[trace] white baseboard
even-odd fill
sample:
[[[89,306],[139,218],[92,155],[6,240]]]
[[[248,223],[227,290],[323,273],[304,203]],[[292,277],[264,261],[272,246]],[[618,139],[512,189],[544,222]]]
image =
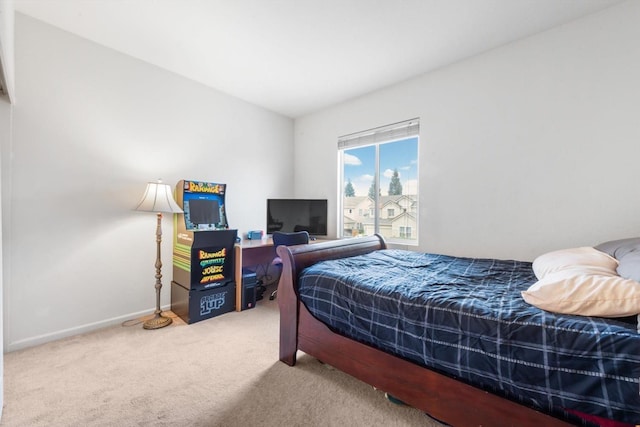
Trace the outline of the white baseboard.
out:
[[[103,328],[120,324],[128,320],[138,319],[153,314],[154,310],[146,310],[137,313],[133,313],[83,325],[54,332],[7,343],[4,349],[5,353],[11,352],[39,345],[64,338],[89,332]],[[170,305],[161,308],[162,311],[170,311]]]

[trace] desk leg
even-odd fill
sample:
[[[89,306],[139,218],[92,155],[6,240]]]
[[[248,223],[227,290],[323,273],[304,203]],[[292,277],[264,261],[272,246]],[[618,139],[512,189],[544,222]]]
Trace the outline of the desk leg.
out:
[[[242,297],[243,293],[242,272],[242,267],[243,263],[242,258],[242,247],[239,245],[234,245],[235,272],[236,292],[236,311],[242,311]]]

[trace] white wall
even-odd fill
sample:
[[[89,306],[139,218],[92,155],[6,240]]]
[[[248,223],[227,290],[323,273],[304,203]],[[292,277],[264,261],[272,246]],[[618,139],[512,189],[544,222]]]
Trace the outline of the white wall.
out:
[[[296,194],[308,194],[308,189],[315,189],[313,196],[329,198],[336,210],[337,173],[336,149],[338,136],[416,117],[421,118],[419,249],[468,256],[528,259],[551,249],[596,244],[605,239],[640,236],[640,193],[638,175],[640,152],[640,121],[638,117],[640,62],[640,2],[627,2],[603,12],[505,46],[352,101],[296,120],[295,131],[295,162],[313,162],[314,174],[303,168],[296,170]]]
[[[133,211],[148,182],[160,178],[174,186],[181,178],[226,183],[228,191],[226,202],[230,225],[242,231],[265,228],[266,198],[292,196],[292,169],[274,166],[292,164],[293,121],[62,31],[20,14],[16,14],[16,93],[19,99],[13,110],[13,138],[2,150],[11,160],[2,174],[9,177],[4,198],[11,210],[4,220],[9,233],[4,235],[5,253],[5,350],[13,350],[151,313],[155,307],[155,215]],[[168,307],[170,299],[172,224],[168,217],[163,220],[163,282],[162,305]]]
[[[2,148],[7,145],[11,138],[11,122],[12,106],[9,102],[8,97],[0,97],[0,165],[4,165],[5,157]],[[0,352],[0,419],[3,411],[4,391],[4,375],[3,352]],[[0,313],[2,314],[4,273],[3,261],[3,244],[0,243]],[[3,225],[0,229],[0,242],[2,242],[2,238],[4,233],[4,224],[2,221],[3,211],[7,206],[3,200],[0,212],[0,221]],[[3,188],[5,178],[2,167],[0,167],[0,188]],[[3,320],[0,314],[0,341],[3,336]],[[0,190],[0,199],[4,191]]]
[[[8,144],[11,138],[11,121],[12,107],[10,102],[14,100],[14,48],[14,11],[13,0],[0,1],[0,74],[0,81],[4,82],[4,94],[0,95],[0,165],[4,163],[5,159],[2,152],[2,147]],[[3,253],[2,239],[4,223],[2,221],[2,212],[6,207],[2,194],[2,190],[0,190],[0,222],[3,227],[0,227],[0,340],[3,340],[3,325],[2,314],[4,282]],[[0,418],[1,418],[4,405],[4,372],[3,353],[0,353]],[[0,167],[0,189],[2,188],[4,183],[4,178],[2,174],[2,167]]]

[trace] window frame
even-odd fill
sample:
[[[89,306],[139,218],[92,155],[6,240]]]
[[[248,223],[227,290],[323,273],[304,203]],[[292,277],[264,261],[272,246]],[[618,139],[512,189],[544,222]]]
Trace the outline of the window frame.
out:
[[[339,206],[338,231],[339,238],[350,237],[345,234],[345,212],[344,208],[345,200],[344,190],[345,182],[345,153],[352,149],[373,146],[375,150],[374,175],[374,184],[375,198],[373,206],[368,213],[373,219],[374,232],[382,234],[380,221],[383,216],[380,204],[382,195],[381,194],[380,147],[386,145],[414,138],[416,139],[415,194],[405,195],[412,199],[415,204],[415,211],[408,212],[403,208],[401,213],[384,219],[391,219],[399,217],[403,214],[410,215],[411,224],[402,227],[409,230],[409,236],[416,236],[411,241],[401,236],[393,237],[393,225],[388,225],[392,236],[384,236],[388,243],[412,246],[419,246],[419,212],[420,208],[419,197],[419,166],[420,136],[419,117],[409,120],[343,136],[338,138],[338,162],[339,166],[338,187]],[[362,212],[362,206],[357,209]],[[356,223],[361,224],[357,219]]]

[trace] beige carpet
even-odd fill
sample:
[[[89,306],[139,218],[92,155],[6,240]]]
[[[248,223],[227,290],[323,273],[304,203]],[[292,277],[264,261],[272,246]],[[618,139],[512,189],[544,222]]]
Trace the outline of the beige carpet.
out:
[[[302,353],[295,368],[278,362],[278,321],[277,302],[264,299],[253,310],[229,313],[188,326],[177,317],[169,327],[153,331],[143,330],[140,324],[114,327],[6,354],[4,408],[0,426],[343,426],[440,426],[415,409],[390,403],[381,392]]]

